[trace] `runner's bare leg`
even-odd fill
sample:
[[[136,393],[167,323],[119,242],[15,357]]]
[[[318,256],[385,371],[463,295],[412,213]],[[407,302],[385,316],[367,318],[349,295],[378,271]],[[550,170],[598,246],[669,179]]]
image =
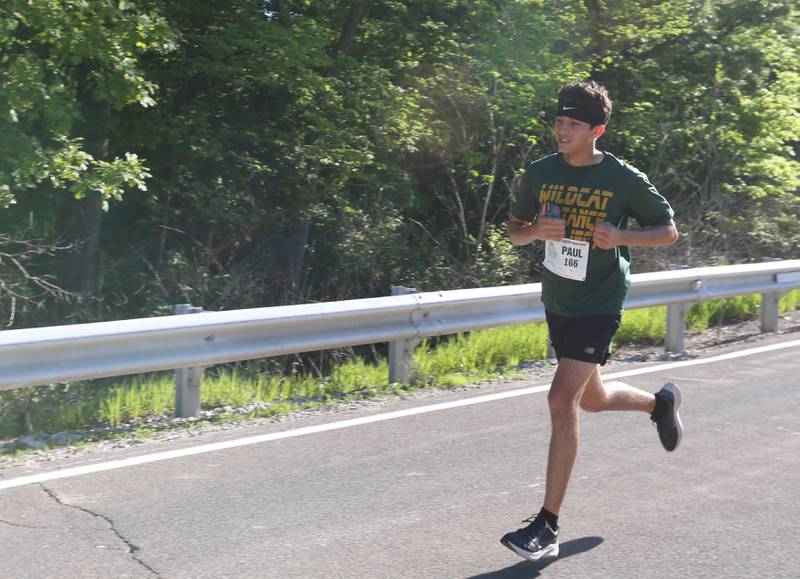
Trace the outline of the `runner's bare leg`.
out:
[[[619,381],[602,382],[599,365],[561,357],[548,397],[551,416],[551,434],[544,508],[553,513],[558,514],[564,499],[577,454],[580,434],[578,406],[588,411],[621,410],[652,412],[655,406],[655,395]]]
[[[563,502],[578,450],[579,442],[579,417],[578,406],[584,389],[597,367],[595,364],[563,357],[559,360],[558,367],[548,397],[551,419],[551,436],[547,470],[544,508],[557,515]]]
[[[601,376],[599,366],[596,365],[587,383],[580,400],[581,409],[591,412],[614,410],[652,412],[655,406],[655,398],[653,394],[639,389],[623,382],[615,381],[604,382]]]

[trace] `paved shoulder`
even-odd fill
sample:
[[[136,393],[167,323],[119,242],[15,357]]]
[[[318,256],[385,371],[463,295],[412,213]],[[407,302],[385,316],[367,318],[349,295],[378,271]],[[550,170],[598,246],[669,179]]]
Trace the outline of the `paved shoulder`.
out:
[[[22,569],[34,559],[44,574],[51,566],[69,576],[258,577],[530,577],[545,573],[555,577],[699,577],[795,576],[800,562],[794,543],[800,519],[796,488],[800,475],[800,428],[796,416],[800,395],[796,382],[798,347],[703,365],[671,366],[625,379],[653,391],[669,380],[680,384],[684,397],[682,415],[687,430],[679,451],[665,453],[647,416],[624,413],[582,415],[582,447],[561,520],[561,554],[555,562],[537,564],[521,561],[497,542],[501,536],[539,508],[542,497],[549,425],[543,387],[515,397],[496,397],[479,404],[461,405],[343,428],[90,474],[0,491],[0,554],[7,568]],[[61,547],[49,559],[40,553],[59,539]],[[397,409],[419,406],[420,401],[405,401]],[[108,575],[110,563],[120,564],[117,574]],[[435,403],[463,397],[455,394]]]

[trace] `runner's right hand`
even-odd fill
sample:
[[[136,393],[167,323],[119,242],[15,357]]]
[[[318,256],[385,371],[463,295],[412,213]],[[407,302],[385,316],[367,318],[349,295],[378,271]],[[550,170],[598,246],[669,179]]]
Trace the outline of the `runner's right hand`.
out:
[[[540,208],[539,215],[535,225],[535,237],[544,240],[559,240],[565,237],[566,233],[566,222],[560,218],[549,217],[547,214],[549,209],[549,202],[544,202]]]

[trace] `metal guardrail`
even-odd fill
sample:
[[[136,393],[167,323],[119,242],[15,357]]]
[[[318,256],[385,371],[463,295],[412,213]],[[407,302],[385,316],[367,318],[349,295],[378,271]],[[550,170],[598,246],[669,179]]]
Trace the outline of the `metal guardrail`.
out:
[[[52,383],[163,370],[200,368],[220,363],[380,342],[405,343],[406,352],[422,338],[505,325],[542,321],[545,317],[541,298],[541,283],[512,286],[416,293],[346,301],[215,312],[7,331],[0,332],[0,390]],[[777,328],[777,302],[779,294],[800,287],[800,259],[765,263],[691,269],[633,275],[626,309],[667,305],[673,320],[668,326],[667,347],[673,350],[682,343],[684,304],[710,299],[757,293],[763,294],[762,330],[773,331]],[[192,395],[175,413],[186,416],[199,410],[199,396]],[[394,370],[400,380],[408,380],[409,367]],[[199,388],[199,376],[193,386]]]

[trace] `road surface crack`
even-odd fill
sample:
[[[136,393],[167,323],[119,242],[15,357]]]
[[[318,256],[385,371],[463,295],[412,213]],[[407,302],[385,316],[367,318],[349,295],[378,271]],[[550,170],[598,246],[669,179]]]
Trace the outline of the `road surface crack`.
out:
[[[10,526],[22,528],[33,529],[44,529],[44,527],[34,526],[17,523],[5,520],[0,520],[0,524],[4,524]]]
[[[45,485],[40,483],[40,485],[45,494],[55,501],[59,505],[81,511],[90,515],[101,519],[108,523],[113,534],[125,544],[131,557],[135,562],[148,571],[157,578],[161,577],[157,572],[138,557],[139,547],[135,545],[122,535],[116,527],[112,519],[102,514],[94,512],[86,508],[80,506],[67,503],[60,499],[55,491],[46,487]]]

